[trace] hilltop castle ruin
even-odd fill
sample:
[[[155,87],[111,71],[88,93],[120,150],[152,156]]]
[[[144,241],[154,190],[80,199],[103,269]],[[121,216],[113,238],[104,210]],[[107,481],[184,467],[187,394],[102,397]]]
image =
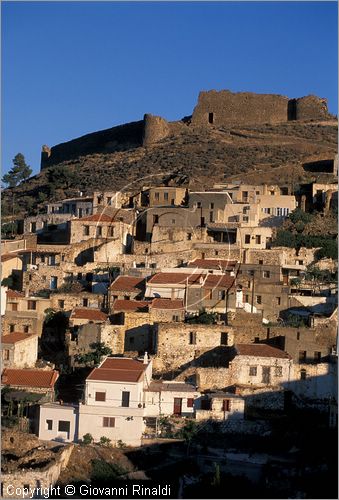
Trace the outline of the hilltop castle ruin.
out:
[[[142,146],[150,146],[170,135],[175,135],[187,127],[216,127],[240,125],[276,124],[291,121],[321,121],[334,119],[328,111],[326,99],[311,95],[294,99],[274,94],[258,94],[247,92],[234,93],[228,90],[217,91],[212,90],[200,92],[197,104],[191,116],[175,122],[168,122],[162,117],[145,114],[143,120],[129,123],[86,135],[50,148],[46,145],[42,147],[41,162],[41,169],[82,155],[97,153],[107,153]]]

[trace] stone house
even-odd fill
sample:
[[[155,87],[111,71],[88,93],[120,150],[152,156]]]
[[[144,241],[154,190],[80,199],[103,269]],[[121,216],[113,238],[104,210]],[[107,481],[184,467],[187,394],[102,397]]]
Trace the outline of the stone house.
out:
[[[78,293],[52,293],[50,297],[51,303],[51,308],[58,310],[69,311],[77,307],[84,308],[94,308],[101,309],[105,308],[106,304],[106,297],[102,294],[98,294],[87,292],[80,292]]]
[[[234,345],[233,327],[222,325],[212,325],[181,323],[160,323],[155,326],[154,343],[153,349],[156,355],[153,361],[153,369],[157,372],[183,371],[201,358],[202,359],[211,352],[212,359],[219,349],[223,352],[225,347]]]
[[[124,249],[130,244],[130,240],[132,233],[132,229],[130,225],[122,222],[116,217],[107,215],[104,213],[98,213],[91,215],[76,219],[72,219],[69,223],[69,243],[72,244],[82,241],[95,239],[96,243],[108,240],[115,241],[120,249],[120,253],[125,253]]]
[[[27,334],[19,332],[14,332],[1,336],[2,352],[2,366],[6,368],[23,368],[34,367],[38,357],[38,334]]]
[[[150,314],[150,318],[152,323],[161,322],[177,322],[184,321],[185,317],[185,310],[183,300],[175,300],[158,298],[154,298],[151,303],[149,307]]]
[[[93,197],[85,197],[82,196],[78,197],[65,199],[57,203],[51,203],[46,205],[47,214],[69,214],[69,215],[81,218],[85,215],[91,215],[93,212]]]
[[[31,233],[35,234],[39,234],[54,230],[56,229],[66,231],[67,229],[67,222],[71,220],[75,215],[68,213],[56,212],[58,213],[48,213],[36,215],[35,216],[25,217],[23,225],[23,229],[25,234]]]
[[[209,419],[222,420],[244,420],[245,403],[245,399],[237,394],[219,391],[220,392],[211,392],[206,394],[200,398],[200,407],[196,411],[196,420],[205,420]]]
[[[142,297],[144,293],[145,287],[145,282],[144,278],[129,276],[118,276],[109,287],[109,302],[111,307],[116,299],[122,299],[127,300],[134,299],[138,299]]]
[[[7,295],[6,311],[3,320],[4,333],[11,333],[16,332],[31,333],[33,332],[40,336],[41,336],[43,324],[45,316],[45,310],[50,308],[50,301],[49,299],[26,295],[8,290]]]
[[[10,387],[13,390],[29,392],[41,394],[45,401],[54,401],[55,397],[55,386],[59,376],[59,373],[55,370],[27,369],[19,369],[5,368],[2,373],[1,380],[2,386]]]
[[[152,187],[148,189],[149,207],[153,207],[160,206],[164,207],[167,206],[182,206],[186,204],[186,198],[187,192],[186,188],[175,187],[169,186],[158,186],[156,187]]]
[[[69,324],[71,328],[75,328],[88,323],[102,323],[106,321],[108,317],[106,314],[99,309],[92,308],[86,307],[88,308],[82,307],[84,308],[75,307],[72,311],[70,315]]]

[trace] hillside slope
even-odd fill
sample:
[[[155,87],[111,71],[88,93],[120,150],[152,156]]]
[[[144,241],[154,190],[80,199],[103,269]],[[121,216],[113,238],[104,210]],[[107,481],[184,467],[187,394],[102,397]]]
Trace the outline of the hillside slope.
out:
[[[254,183],[296,184],[317,179],[323,181],[334,181],[333,175],[326,173],[317,173],[305,170],[303,164],[320,160],[332,160],[337,150],[337,121],[325,122],[288,122],[283,124],[233,127],[187,127],[175,135],[169,136],[149,147],[137,147],[117,152],[91,154],[60,163],[39,173],[13,190],[8,189],[3,192],[3,203],[9,207],[14,192],[16,203],[16,214],[35,213],[39,202],[45,198],[52,201],[75,195],[80,191],[88,195],[94,190],[119,190],[124,189],[137,192],[143,186],[166,183],[183,185],[193,189],[206,189],[212,187],[214,183],[238,180]],[[68,179],[51,179],[51,172],[54,168],[70,174]]]

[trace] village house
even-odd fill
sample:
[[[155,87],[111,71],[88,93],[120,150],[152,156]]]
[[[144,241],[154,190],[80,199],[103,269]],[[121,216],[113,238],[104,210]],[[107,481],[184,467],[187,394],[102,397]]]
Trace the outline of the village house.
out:
[[[237,394],[219,391],[213,391],[206,394],[200,398],[200,407],[196,409],[195,413],[197,421],[210,419],[217,420],[244,420],[245,403],[245,399]]]
[[[80,292],[74,293],[68,292],[70,293],[52,293],[50,297],[51,303],[51,308],[57,310],[62,310],[66,312],[71,310],[75,308],[89,308],[104,309],[107,307],[106,303],[106,299],[105,295],[101,294],[97,294],[89,292]]]
[[[158,186],[156,187],[152,187],[147,190],[148,196],[148,203],[150,208],[158,206],[163,206],[161,207],[170,206],[183,206],[187,204],[186,202],[187,192],[186,188],[175,187],[169,186]]]
[[[28,295],[30,294],[25,295],[19,292],[8,290],[7,295],[6,311],[3,320],[3,329],[4,333],[22,332],[25,333],[36,333],[40,337],[42,332],[42,328],[45,316],[45,312],[50,306],[50,301],[49,299]]]
[[[2,352],[2,366],[5,368],[23,368],[34,367],[38,357],[38,334],[30,334],[19,332],[14,332],[1,336]]]
[[[118,276],[109,287],[109,302],[112,307],[115,300],[120,299],[128,300],[141,298],[143,296],[145,288],[145,282],[144,278],[129,276]]]
[[[40,406],[39,438],[50,440],[75,441],[82,438],[86,434],[90,433],[96,443],[102,437],[106,437],[114,444],[122,442],[130,446],[139,446],[147,424],[150,420],[163,416],[194,416],[195,401],[200,395],[193,386],[178,382],[165,382],[152,380],[152,362],[148,362],[146,353],[143,362],[129,358],[107,358],[100,364],[98,368],[94,368],[86,380],[85,392],[83,401],[78,404],[69,405],[45,404]]]
[[[107,314],[98,309],[86,307],[75,307],[72,311],[69,318],[69,324],[70,328],[76,328],[87,323],[102,323],[106,321],[108,317]]]
[[[55,397],[55,388],[59,375],[59,373],[55,370],[29,369],[19,369],[5,368],[2,373],[1,380],[2,386],[10,388],[13,391],[22,391],[41,395],[41,401],[54,401]]]

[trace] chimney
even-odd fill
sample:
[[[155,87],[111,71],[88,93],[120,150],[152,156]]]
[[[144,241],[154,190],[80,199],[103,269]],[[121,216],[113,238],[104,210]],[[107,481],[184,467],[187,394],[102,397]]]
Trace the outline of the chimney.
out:
[[[145,352],[143,362],[143,364],[148,364],[148,354],[149,353]]]

